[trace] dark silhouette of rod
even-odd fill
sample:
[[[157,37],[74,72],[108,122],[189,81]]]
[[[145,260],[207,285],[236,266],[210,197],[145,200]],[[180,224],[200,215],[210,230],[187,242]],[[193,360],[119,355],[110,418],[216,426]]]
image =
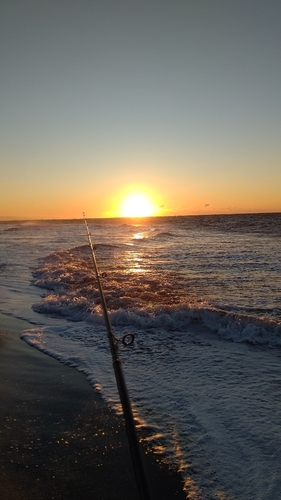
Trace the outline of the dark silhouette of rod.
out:
[[[121,362],[118,355],[118,350],[115,337],[112,330],[102,286],[99,275],[97,263],[95,254],[87,222],[84,217],[93,263],[95,273],[98,285],[106,328],[108,336],[116,380],[124,416],[126,427],[128,441],[137,484],[141,500],[151,500],[151,496],[145,471],[139,443],[137,436],[133,414],[127,389]]]

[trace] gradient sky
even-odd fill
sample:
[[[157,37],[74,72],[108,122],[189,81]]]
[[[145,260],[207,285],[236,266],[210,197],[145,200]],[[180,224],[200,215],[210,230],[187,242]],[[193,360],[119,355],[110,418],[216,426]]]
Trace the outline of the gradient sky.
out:
[[[1,79],[0,217],[45,218],[77,218],[85,211],[88,217],[118,216],[118,205],[125,194],[137,189],[150,193],[161,215],[281,211],[281,0],[9,0],[2,0],[0,21]]]

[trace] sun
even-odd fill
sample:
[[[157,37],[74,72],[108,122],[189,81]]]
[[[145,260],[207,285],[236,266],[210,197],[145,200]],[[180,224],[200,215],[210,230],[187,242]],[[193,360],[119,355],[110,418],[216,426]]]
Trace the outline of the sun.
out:
[[[121,204],[121,208],[120,212],[121,216],[126,217],[147,217],[151,216],[155,214],[155,208],[153,204],[147,195],[139,193],[134,193],[129,195],[125,198]]]

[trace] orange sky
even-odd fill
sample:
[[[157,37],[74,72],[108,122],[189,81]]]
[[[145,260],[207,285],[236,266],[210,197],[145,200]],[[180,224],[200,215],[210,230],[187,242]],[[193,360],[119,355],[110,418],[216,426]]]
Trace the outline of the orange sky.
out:
[[[281,211],[280,198],[280,190],[281,180],[261,176],[253,182],[248,182],[242,177],[232,178],[225,175],[225,179],[207,178],[205,182],[187,179],[181,184],[171,177],[157,179],[148,177],[147,183],[127,182],[113,177],[108,183],[106,179],[96,182],[94,176],[86,182],[76,186],[63,182],[64,187],[61,191],[60,185],[55,189],[51,184],[45,185],[43,195],[40,188],[33,185],[25,186],[11,185],[0,199],[0,212],[2,217],[23,218],[80,218],[84,211],[88,217],[109,217],[122,216],[122,204],[129,195],[135,193],[141,193],[149,199],[154,208],[152,215],[177,215],[229,213],[268,212]]]
[[[55,2],[34,2],[30,11],[21,0],[11,0],[2,7],[1,45],[6,48],[1,63],[1,79],[0,218],[79,218],[84,211],[88,217],[119,216],[123,198],[134,191],[141,192],[150,197],[156,215],[171,215],[281,211],[281,97],[280,32],[281,2],[258,2],[254,9],[246,2],[194,2],[162,0],[160,9],[157,3],[145,1],[128,5],[124,2]]]

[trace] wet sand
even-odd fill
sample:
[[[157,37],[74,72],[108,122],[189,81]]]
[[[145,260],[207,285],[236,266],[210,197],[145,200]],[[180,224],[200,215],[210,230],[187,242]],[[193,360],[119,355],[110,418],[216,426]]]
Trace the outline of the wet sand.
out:
[[[89,385],[84,375],[73,369],[65,366],[28,345],[20,339],[20,332],[31,326],[27,323],[0,314],[0,396],[1,400],[0,417],[0,499],[5,500],[60,500],[84,499],[99,500],[139,500],[139,495],[135,482],[123,419],[119,417],[103,403],[100,397]],[[155,455],[143,447],[144,461],[153,500],[185,499],[181,477],[176,471],[172,470]]]

